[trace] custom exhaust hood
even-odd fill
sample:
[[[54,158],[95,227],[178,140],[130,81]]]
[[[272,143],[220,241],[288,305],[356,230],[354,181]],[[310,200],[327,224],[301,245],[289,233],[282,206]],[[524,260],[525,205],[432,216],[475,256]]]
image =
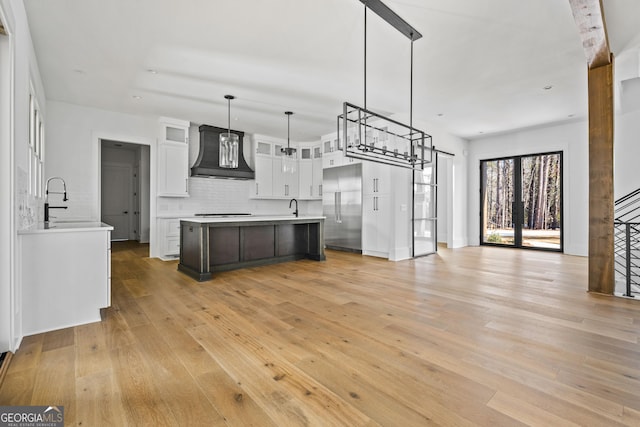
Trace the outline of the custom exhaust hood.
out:
[[[221,128],[208,125],[202,125],[199,127],[200,137],[200,149],[198,157],[195,163],[191,169],[191,177],[198,177],[222,178],[231,179],[255,179],[255,173],[246,162],[243,153],[243,142],[244,132],[232,130],[230,131],[239,136],[238,147],[238,158],[237,167],[224,167],[220,166],[220,135],[229,133],[229,129]]]

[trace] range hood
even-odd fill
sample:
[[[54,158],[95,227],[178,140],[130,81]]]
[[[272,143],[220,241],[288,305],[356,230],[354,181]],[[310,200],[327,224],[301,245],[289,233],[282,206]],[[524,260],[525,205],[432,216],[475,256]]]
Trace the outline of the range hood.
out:
[[[238,168],[228,168],[220,167],[219,162],[219,153],[220,147],[219,138],[220,134],[228,132],[228,129],[216,127],[208,125],[202,125],[199,127],[200,137],[200,149],[198,157],[194,165],[191,169],[191,177],[198,177],[224,178],[231,179],[255,179],[255,173],[247,164],[243,154],[243,142],[244,132],[230,130],[239,136],[238,159]]]

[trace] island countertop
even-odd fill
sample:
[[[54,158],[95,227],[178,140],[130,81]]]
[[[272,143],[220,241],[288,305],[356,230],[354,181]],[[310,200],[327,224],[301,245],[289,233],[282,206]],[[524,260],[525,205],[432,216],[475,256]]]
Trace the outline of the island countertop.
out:
[[[202,224],[221,223],[241,223],[264,222],[300,222],[302,223],[310,221],[324,220],[326,217],[319,215],[313,216],[299,216],[297,217],[293,215],[253,215],[231,216],[219,216],[214,215],[210,216],[204,216],[181,218],[181,221],[185,221]]]

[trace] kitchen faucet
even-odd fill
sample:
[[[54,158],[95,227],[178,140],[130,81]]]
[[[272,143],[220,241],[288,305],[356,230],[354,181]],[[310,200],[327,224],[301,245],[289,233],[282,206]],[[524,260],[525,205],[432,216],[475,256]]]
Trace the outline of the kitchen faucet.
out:
[[[49,209],[67,209],[67,206],[49,206],[48,197],[49,193],[54,194],[63,194],[62,202],[65,202],[69,200],[67,196],[66,184],[64,180],[60,177],[51,177],[46,181],[45,190],[44,215],[44,221],[49,223]],[[59,192],[49,191],[49,183],[53,180],[60,180],[63,185],[63,192]]]
[[[293,212],[296,217],[298,217],[298,201],[294,198],[292,199],[291,199],[289,204],[289,208],[291,208],[292,203],[295,202],[295,211]]]

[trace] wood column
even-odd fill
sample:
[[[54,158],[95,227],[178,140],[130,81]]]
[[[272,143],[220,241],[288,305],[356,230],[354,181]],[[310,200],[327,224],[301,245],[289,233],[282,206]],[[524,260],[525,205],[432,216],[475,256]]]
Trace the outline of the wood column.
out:
[[[614,108],[613,101],[613,55],[611,61],[607,64],[588,69],[589,117],[589,260],[588,291],[613,295],[615,286],[614,277],[614,204],[613,171]]]
[[[602,0],[569,0],[575,21],[582,40],[588,66],[589,124],[589,260],[588,291],[613,295],[615,286],[614,277],[614,246],[613,227],[614,215],[613,164],[614,113],[613,96],[613,56],[610,50],[607,33]]]

